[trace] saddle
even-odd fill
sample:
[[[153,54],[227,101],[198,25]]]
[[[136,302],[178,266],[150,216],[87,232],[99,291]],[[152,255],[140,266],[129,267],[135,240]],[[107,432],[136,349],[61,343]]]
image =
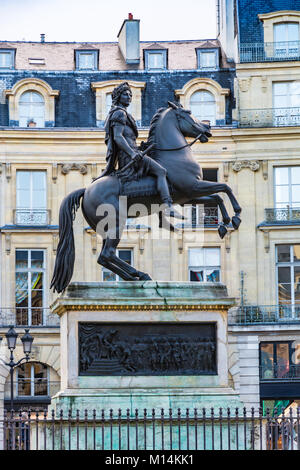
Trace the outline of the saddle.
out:
[[[151,176],[146,176],[136,180],[122,181],[119,178],[120,190],[120,195],[131,197],[157,196],[158,195],[156,183],[156,178]],[[170,184],[169,185],[170,194],[174,192]]]

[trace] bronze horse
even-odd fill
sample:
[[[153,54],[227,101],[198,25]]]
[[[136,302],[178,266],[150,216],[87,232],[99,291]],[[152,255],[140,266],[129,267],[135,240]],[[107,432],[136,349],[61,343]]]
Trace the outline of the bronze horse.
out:
[[[123,186],[117,175],[103,176],[91,183],[88,187],[77,190],[65,197],[61,204],[59,216],[59,241],[51,288],[60,293],[67,287],[72,278],[75,258],[75,250],[73,230],[73,221],[82,198],[82,211],[85,218],[91,228],[102,236],[103,240],[102,249],[97,261],[101,265],[128,281],[151,280],[148,274],[137,270],[119,258],[116,253],[126,222],[127,215],[135,204],[143,204],[147,209],[149,214],[156,212],[161,216],[154,178],[150,176],[145,177],[138,181],[131,181]],[[169,106],[158,110],[151,121],[148,141],[149,155],[166,168],[174,202],[179,205],[213,203],[218,205],[222,215],[222,221],[218,229],[220,237],[224,237],[227,231],[226,227],[231,221],[234,229],[238,229],[241,221],[240,217],[241,209],[230,187],[226,183],[203,181],[201,167],[193,156],[190,145],[184,137],[198,138],[202,143],[207,142],[210,135],[210,126],[194,118],[189,111],[169,101]],[[221,197],[215,193],[226,192],[232,205],[235,215],[230,219]],[[108,213],[100,209],[113,207],[115,212],[114,223],[101,224],[105,219]],[[120,195],[127,195],[127,206],[122,209],[120,201]]]

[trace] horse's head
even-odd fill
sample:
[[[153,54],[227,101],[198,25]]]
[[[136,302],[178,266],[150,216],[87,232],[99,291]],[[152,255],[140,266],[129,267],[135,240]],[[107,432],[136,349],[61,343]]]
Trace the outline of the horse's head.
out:
[[[210,132],[210,125],[205,123],[204,121],[200,121],[192,115],[190,110],[184,109],[183,107],[172,102],[168,102],[169,107],[175,111],[179,126],[180,130],[185,137],[191,137],[196,138],[198,137],[201,142],[204,143],[208,141],[208,138],[212,136]]]

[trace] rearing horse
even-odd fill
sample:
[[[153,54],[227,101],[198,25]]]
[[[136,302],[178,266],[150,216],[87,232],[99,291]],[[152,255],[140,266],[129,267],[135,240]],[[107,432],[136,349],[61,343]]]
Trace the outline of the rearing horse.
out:
[[[133,181],[122,184],[117,174],[98,178],[86,188],[79,189],[66,196],[62,202],[59,215],[59,241],[54,271],[50,288],[61,293],[68,285],[72,278],[75,258],[75,250],[73,230],[73,221],[82,198],[82,211],[85,218],[91,228],[102,236],[103,240],[102,249],[97,262],[126,280],[134,281],[152,279],[148,274],[137,270],[119,258],[116,253],[126,222],[127,214],[135,204],[143,204],[147,209],[149,214],[156,212],[162,217],[159,207],[159,199],[156,192],[156,183],[153,177],[149,176],[143,178],[139,181]],[[216,203],[220,208],[223,220],[218,229],[220,237],[224,237],[227,231],[226,227],[231,221],[234,229],[238,229],[241,221],[240,217],[241,209],[230,187],[224,183],[204,181],[202,177],[202,171],[200,166],[193,156],[190,146],[184,137],[198,138],[202,142],[207,142],[210,135],[208,126],[194,118],[189,111],[169,101],[169,106],[158,110],[151,122],[147,146],[152,145],[152,151],[148,154],[167,170],[167,176],[171,186],[173,201],[179,205],[193,204]],[[221,197],[215,193],[226,192],[232,205],[235,215],[230,219]],[[111,207],[115,210],[114,224],[101,224],[106,214],[101,208]],[[125,212],[120,203],[120,195],[127,195],[127,206]]]

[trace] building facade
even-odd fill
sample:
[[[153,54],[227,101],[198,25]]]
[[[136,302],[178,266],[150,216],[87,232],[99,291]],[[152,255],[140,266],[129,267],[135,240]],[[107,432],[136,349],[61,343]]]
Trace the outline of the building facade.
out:
[[[134,95],[130,109],[139,126],[139,142],[147,140],[150,121],[157,109],[175,100],[191,110],[195,117],[211,120],[213,137],[204,145],[197,142],[192,148],[206,179],[226,182],[232,189],[243,209],[241,226],[237,232],[231,228],[222,241],[218,234],[219,211],[213,206],[186,208],[187,221],[183,229],[172,235],[158,231],[156,220],[129,222],[119,246],[120,257],[158,280],[213,282],[220,281],[227,285],[229,296],[235,297],[240,307],[230,311],[229,371],[232,387],[239,391],[246,406],[273,405],[280,400],[287,402],[300,398],[292,389],[298,381],[297,352],[299,311],[297,307],[300,263],[299,216],[299,125],[297,111],[298,87],[300,2],[250,2],[218,1],[219,38],[197,41],[139,42],[139,20],[124,20],[116,43],[48,43],[43,35],[40,43],[0,41],[0,245],[1,251],[0,336],[13,324],[20,333],[27,324],[34,337],[32,361],[15,371],[15,397],[20,406],[44,406],[59,387],[60,369],[59,321],[48,308],[56,297],[49,289],[58,241],[58,211],[63,197],[72,191],[88,185],[105,167],[104,121],[111,104],[111,92],[117,84],[128,80]],[[75,222],[76,257],[73,281],[119,280],[96,263],[102,240],[89,228],[78,210]],[[0,407],[9,402],[8,369],[0,364]],[[6,345],[0,344],[1,357],[7,356]],[[229,201],[223,196],[228,212],[233,215]],[[15,352],[21,358],[21,346]]]

